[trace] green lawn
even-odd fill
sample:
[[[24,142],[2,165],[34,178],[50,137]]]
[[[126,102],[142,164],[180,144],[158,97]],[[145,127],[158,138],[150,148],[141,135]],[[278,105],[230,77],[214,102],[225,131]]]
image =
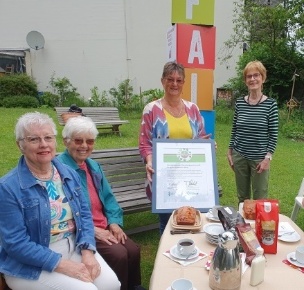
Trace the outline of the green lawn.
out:
[[[269,198],[279,199],[280,203],[280,213],[290,216],[294,202],[294,198],[298,191],[302,179],[304,175],[303,149],[303,143],[283,138],[280,135],[278,145],[271,164],[270,186],[269,191]],[[230,168],[226,159],[226,155],[231,126],[230,122],[221,123],[217,121],[215,136],[218,148],[216,153],[218,177],[219,182],[223,189],[223,195],[220,199],[220,203],[223,205],[237,206],[237,199],[233,173]],[[1,123],[0,154],[0,175],[2,175],[15,166],[20,155],[14,140],[14,126],[18,117],[25,112],[34,110],[22,109],[10,109],[0,108]],[[103,134],[98,137],[95,148],[97,149],[131,147],[137,146],[138,142],[138,135],[141,114],[137,113],[120,113],[121,119],[129,120],[131,124],[126,124],[121,126],[122,137],[111,134]],[[153,268],[154,260],[158,245],[159,238],[158,231],[157,230],[135,235],[131,237],[141,245],[142,253],[142,266],[143,286],[148,288],[150,278]],[[154,223],[158,217],[149,212],[143,213],[125,216],[125,227],[130,229],[133,225]],[[57,145],[58,153],[64,149],[61,138],[62,127],[58,125],[55,112],[50,109],[34,109],[37,111],[45,112],[51,116],[56,121],[58,132]],[[304,211],[301,210],[296,223],[303,229],[304,227]]]

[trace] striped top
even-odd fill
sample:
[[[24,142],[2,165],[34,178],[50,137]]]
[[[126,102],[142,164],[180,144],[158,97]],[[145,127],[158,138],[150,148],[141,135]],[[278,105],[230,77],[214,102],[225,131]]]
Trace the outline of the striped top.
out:
[[[229,147],[234,149],[244,157],[250,160],[257,160],[264,159],[267,152],[274,153],[277,144],[278,134],[278,109],[276,101],[272,98],[268,98],[264,101],[256,105],[250,105],[245,101],[244,97],[236,99],[235,110]]]

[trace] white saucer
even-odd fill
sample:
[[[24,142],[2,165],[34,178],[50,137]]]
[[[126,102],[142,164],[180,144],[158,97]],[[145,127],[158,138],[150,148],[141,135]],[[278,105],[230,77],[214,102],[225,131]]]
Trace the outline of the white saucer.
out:
[[[299,267],[304,267],[304,264],[297,262],[299,261],[294,261],[290,259],[292,258],[290,257],[295,258],[295,252],[292,252],[287,255],[287,260],[292,264]]]
[[[215,223],[208,223],[203,226],[203,231],[208,234],[212,236],[218,236],[218,235],[223,233],[225,231],[222,225],[223,224]]]
[[[206,218],[210,220],[219,222],[220,221],[218,217],[213,216],[213,214],[209,212],[205,213]]]
[[[184,256],[180,254],[177,250],[177,246],[176,245],[172,247],[171,247],[170,251],[170,255],[174,257],[175,258],[182,260],[186,260],[187,256]],[[200,252],[200,251],[196,246],[195,249],[195,253],[191,254],[187,260],[191,260],[198,257]]]
[[[165,290],[171,290],[171,286],[170,286]],[[197,290],[197,288],[193,287],[193,290]]]
[[[295,231],[294,233],[290,234],[283,235],[280,237],[277,238],[280,240],[286,242],[296,242],[300,240],[301,238],[299,234]]]

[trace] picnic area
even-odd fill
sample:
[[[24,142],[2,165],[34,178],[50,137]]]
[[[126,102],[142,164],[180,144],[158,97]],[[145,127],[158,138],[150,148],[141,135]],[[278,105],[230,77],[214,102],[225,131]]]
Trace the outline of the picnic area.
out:
[[[304,162],[302,162],[303,141],[285,138],[279,132],[279,139],[277,149],[271,164],[269,197],[280,200],[280,212],[290,218],[295,199],[302,181],[304,169]],[[63,126],[59,125],[56,113],[52,108],[27,109],[17,108],[12,109],[4,108],[0,108],[2,126],[0,142],[0,174],[3,175],[16,166],[20,153],[15,143],[14,134],[14,128],[17,118],[24,113],[30,111],[39,111],[49,114],[53,119],[57,125],[58,134],[57,141],[57,151],[61,153],[64,149],[61,137],[61,133]],[[220,198],[220,203],[237,207],[237,200],[233,173],[228,165],[226,158],[226,153],[230,135],[232,112],[222,113],[222,108],[218,108],[215,137],[217,144],[216,156],[217,162],[218,180],[223,190],[223,194]],[[95,149],[99,150],[137,147],[141,112],[120,112],[121,119],[129,120],[129,123],[122,126],[120,130],[122,135],[107,133],[99,135],[96,141]],[[153,268],[155,256],[158,248],[159,236],[158,229],[132,234],[132,238],[141,245],[142,257],[142,269],[143,285],[148,288],[150,278]],[[144,227],[157,223],[157,217],[148,210],[146,211],[131,213],[125,215],[125,229],[130,230],[140,227]],[[300,210],[295,223],[302,229],[304,229],[304,211]]]

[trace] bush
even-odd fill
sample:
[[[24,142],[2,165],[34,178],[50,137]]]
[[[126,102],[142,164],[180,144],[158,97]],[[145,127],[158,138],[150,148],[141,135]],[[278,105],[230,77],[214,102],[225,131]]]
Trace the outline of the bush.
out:
[[[35,108],[39,107],[39,102],[37,98],[32,96],[24,95],[23,96],[19,95],[17,96],[13,96],[4,98],[2,101],[2,105],[7,108],[21,107],[24,108]]]
[[[218,101],[215,107],[216,115],[216,121],[222,123],[228,124],[232,124],[233,120],[234,110],[235,109],[231,107],[230,103],[224,100],[218,100]]]
[[[75,104],[79,107],[86,107],[88,106],[88,102],[82,97],[79,96],[81,95],[76,95],[73,93],[66,95],[66,99],[62,102],[62,106],[65,107],[69,107],[73,104]]]
[[[50,92],[43,92],[43,94],[41,96],[40,101],[41,105],[42,105],[53,108],[51,107],[54,107],[59,106],[59,95],[54,94]]]
[[[89,101],[89,105],[93,107],[100,107],[98,106],[105,107],[110,106],[112,105],[111,101],[110,101],[107,93],[104,89],[101,94],[96,86],[91,89],[91,96],[88,101]]]
[[[73,86],[69,79],[67,77],[59,78],[55,78],[55,74],[54,72],[49,83],[55,94],[59,95],[59,106],[69,106],[68,103],[72,104],[77,102],[73,102],[73,99],[79,99],[80,96],[78,92],[77,93],[77,88]],[[72,103],[69,101],[72,100]]]
[[[37,95],[37,86],[36,82],[27,75],[25,74],[14,74],[12,75],[6,75],[0,78],[0,100],[2,100],[7,97],[10,96],[16,96],[20,95],[27,96],[31,96],[36,97]]]

